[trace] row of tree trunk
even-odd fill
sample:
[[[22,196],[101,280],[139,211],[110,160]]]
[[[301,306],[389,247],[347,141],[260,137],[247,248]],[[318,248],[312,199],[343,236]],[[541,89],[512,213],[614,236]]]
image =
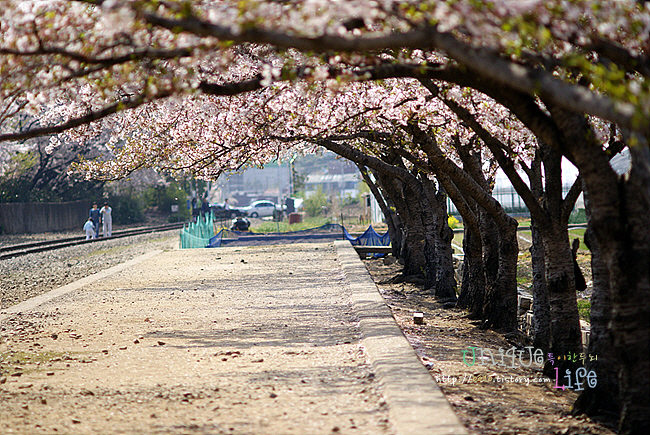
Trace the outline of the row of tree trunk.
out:
[[[612,141],[608,147],[596,143],[590,126],[580,116],[550,111],[556,124],[558,119],[573,123],[572,134],[565,135],[561,144],[547,144],[542,133],[533,162],[523,168],[528,178],[527,184],[520,179],[513,162],[503,151],[505,147],[475,124],[474,129],[483,144],[492,154],[526,203],[531,213],[534,323],[532,340],[535,347],[556,355],[578,354],[583,352],[576,300],[575,261],[568,235],[568,219],[580,191],[585,191],[589,222],[586,241],[592,253],[593,289],[589,354],[598,356],[597,360],[588,360],[587,369],[598,373],[598,387],[582,391],[574,410],[605,419],[615,419],[622,433],[635,433],[648,427],[648,384],[646,379],[639,382],[639,374],[648,372],[650,313],[643,298],[649,295],[650,245],[648,214],[649,170],[647,166],[620,179],[609,165],[609,159],[624,146],[623,141]],[[470,318],[480,320],[484,326],[507,332],[515,332],[517,328],[517,223],[491,195],[491,182],[483,174],[480,148],[474,144],[457,142],[456,151],[462,164],[456,164],[438,147],[434,136],[414,124],[402,126],[426,157],[405,151],[406,147],[381,139],[382,147],[373,155],[361,152],[341,140],[320,139],[319,144],[357,163],[387,218],[394,253],[404,265],[403,278],[423,277],[426,291],[447,302],[456,299],[451,240],[453,233],[447,223],[446,197],[451,198],[464,220],[464,260],[457,306],[467,310]],[[561,157],[568,156],[580,170],[580,177],[565,197],[562,193]],[[449,107],[463,120],[475,122],[461,107],[450,102]],[[576,363],[563,362],[560,371],[577,369]],[[641,148],[631,154],[644,153]]]

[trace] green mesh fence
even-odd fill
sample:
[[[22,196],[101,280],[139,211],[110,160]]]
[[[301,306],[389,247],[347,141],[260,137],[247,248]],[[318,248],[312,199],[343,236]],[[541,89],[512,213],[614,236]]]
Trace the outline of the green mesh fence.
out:
[[[196,222],[189,222],[186,226],[185,224],[180,232],[180,249],[199,248],[203,248],[207,246],[211,238],[215,235],[214,226],[214,220],[212,212],[211,212],[203,216],[198,216]]]

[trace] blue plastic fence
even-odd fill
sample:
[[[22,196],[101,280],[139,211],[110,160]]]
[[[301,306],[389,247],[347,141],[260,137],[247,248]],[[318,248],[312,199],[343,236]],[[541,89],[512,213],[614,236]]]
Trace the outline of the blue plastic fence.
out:
[[[344,227],[339,224],[326,224],[318,227],[297,231],[288,232],[262,233],[236,231],[227,229],[222,229],[203,246],[206,247],[219,247],[228,243],[235,243],[239,241],[267,243],[280,240],[288,241],[329,238],[334,239],[342,237],[350,241],[352,245],[375,246],[386,246],[390,245],[390,239],[388,233],[380,236],[371,225],[360,237],[352,237]]]

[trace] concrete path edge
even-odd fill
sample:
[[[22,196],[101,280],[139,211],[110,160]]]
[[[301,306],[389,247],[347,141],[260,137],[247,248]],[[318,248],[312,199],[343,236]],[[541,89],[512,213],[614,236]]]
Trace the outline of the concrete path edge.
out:
[[[372,279],[353,247],[348,241],[335,241],[337,256],[351,292],[351,299],[353,306],[359,317],[363,345],[375,372],[389,409],[389,417],[396,434],[448,434],[461,435],[467,432],[434,380],[422,364],[411,346],[395,321],[389,308],[384,301]]]
[[[78,289],[121,271],[127,268],[142,262],[162,252],[162,250],[154,250],[109,268],[85,277],[63,286],[26,300],[10,307],[0,310],[0,323],[12,315],[32,310],[45,303]]]

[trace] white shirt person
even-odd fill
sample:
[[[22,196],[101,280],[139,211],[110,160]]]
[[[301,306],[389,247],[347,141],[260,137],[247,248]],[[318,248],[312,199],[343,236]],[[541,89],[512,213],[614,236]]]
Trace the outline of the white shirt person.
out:
[[[89,218],[86,222],[83,227],[83,229],[85,232],[86,236],[86,240],[92,239],[95,238],[95,228],[92,220],[89,216]]]
[[[112,234],[112,208],[106,203],[100,210],[102,218],[102,233],[103,237],[110,237]]]

